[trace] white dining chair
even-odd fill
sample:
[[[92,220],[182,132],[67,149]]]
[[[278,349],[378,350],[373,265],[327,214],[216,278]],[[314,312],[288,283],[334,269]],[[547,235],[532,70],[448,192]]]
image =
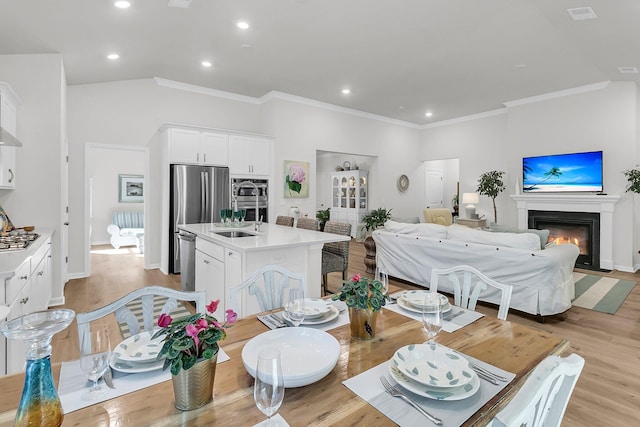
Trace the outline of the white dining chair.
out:
[[[118,323],[125,323],[131,335],[139,334],[141,330],[153,331],[156,326],[156,319],[161,313],[168,314],[178,307],[178,301],[192,301],[196,303],[196,311],[204,314],[206,307],[206,291],[185,292],[159,286],[148,286],[137,289],[115,301],[105,306],[89,312],[76,314],[79,339],[79,343],[84,342],[90,346],[89,324],[92,322],[114,313]],[[141,319],[126,305],[137,299],[141,299]],[[159,313],[154,313],[154,300],[156,296],[168,298]],[[85,334],[87,339],[83,341]]]
[[[266,265],[256,271],[249,277],[241,283],[233,287],[228,290],[231,307],[241,317],[278,308],[284,306],[284,298],[286,290],[294,288],[301,288],[306,295],[306,278],[304,275],[291,272],[281,266],[275,265]],[[246,293],[255,298],[244,298],[240,302],[240,295]]]
[[[491,421],[487,426],[494,427],[514,427],[518,426],[537,427],[559,427],[563,417],[570,398],[585,362],[583,358],[576,354],[572,354],[565,358],[557,356],[550,356],[543,360],[531,373],[522,387],[513,398]]]
[[[431,276],[430,291],[437,292],[439,280],[443,277],[448,278],[452,285],[454,294],[454,304],[461,307],[471,310],[475,310],[477,301],[481,293],[491,287],[499,290],[501,294],[497,319],[506,320],[512,293],[512,285],[500,283],[490,278],[476,268],[466,265],[460,265],[447,268],[433,268]],[[460,280],[462,276],[462,284]]]

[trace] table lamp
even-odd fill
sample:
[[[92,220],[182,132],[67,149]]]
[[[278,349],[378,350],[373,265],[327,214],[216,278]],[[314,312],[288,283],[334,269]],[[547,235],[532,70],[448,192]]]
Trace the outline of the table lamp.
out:
[[[463,193],[462,198],[462,203],[466,205],[465,209],[466,217],[467,219],[477,218],[476,211],[474,204],[479,203],[479,193],[475,192],[473,193]]]

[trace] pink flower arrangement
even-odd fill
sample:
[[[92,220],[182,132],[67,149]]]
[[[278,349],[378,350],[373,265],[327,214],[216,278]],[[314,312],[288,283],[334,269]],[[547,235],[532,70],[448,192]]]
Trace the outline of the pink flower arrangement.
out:
[[[230,309],[225,312],[225,322],[221,324],[213,315],[219,306],[219,300],[215,300],[206,306],[207,313],[197,313],[174,320],[167,314],[161,314],[158,319],[158,325],[161,329],[154,334],[153,339],[165,335],[163,347],[156,358],[160,359],[165,358],[164,369],[171,365],[172,375],[177,375],[182,369],[186,370],[190,368],[200,359],[211,359],[219,350],[218,341],[226,339],[226,329],[237,321],[237,313]]]

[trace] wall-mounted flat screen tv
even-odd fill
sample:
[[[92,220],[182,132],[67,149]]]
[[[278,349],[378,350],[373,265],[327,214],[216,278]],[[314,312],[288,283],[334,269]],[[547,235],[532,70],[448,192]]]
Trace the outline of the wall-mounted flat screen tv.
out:
[[[603,184],[602,151],[529,157],[523,158],[523,191],[528,193],[539,192],[603,192]]]

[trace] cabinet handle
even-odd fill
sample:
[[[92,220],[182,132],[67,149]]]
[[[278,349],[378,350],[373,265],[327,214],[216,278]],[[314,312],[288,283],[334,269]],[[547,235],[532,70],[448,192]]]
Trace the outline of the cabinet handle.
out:
[[[15,175],[12,169],[10,167],[8,170],[9,174],[10,172],[10,177],[8,181],[10,183],[12,183],[15,177]]]
[[[197,153],[197,162],[199,162],[199,153]]]
[[[203,156],[203,162],[206,163],[206,153],[204,153]]]
[[[204,260],[202,261],[206,264],[207,264],[211,263],[207,260]]]
[[[25,276],[20,276],[21,281],[22,280],[26,280],[28,279],[28,275],[23,275]]]
[[[20,301],[21,304],[25,304],[29,301],[29,297],[26,297],[21,300]]]
[[[43,276],[44,272],[42,271],[41,271],[36,274],[39,276]]]

